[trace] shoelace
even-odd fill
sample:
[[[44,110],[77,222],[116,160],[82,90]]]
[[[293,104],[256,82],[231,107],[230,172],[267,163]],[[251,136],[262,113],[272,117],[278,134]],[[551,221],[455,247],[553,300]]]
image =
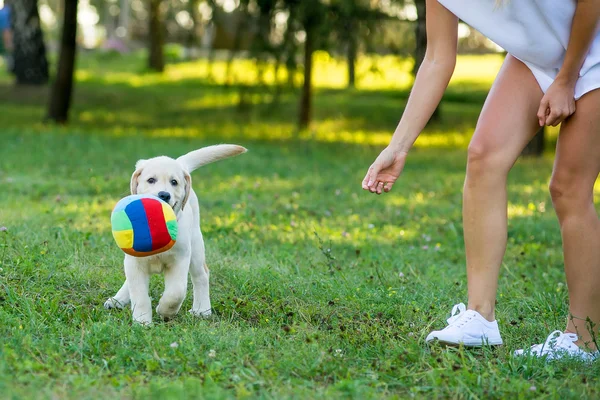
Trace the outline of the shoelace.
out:
[[[561,331],[556,330],[549,335],[544,343],[532,346],[531,349],[533,351],[538,351],[542,354],[546,352],[552,350],[565,349],[571,344],[578,340],[577,334],[573,333],[565,333]],[[564,343],[568,346],[563,346]]]
[[[460,303],[453,306],[451,313],[451,317],[447,319],[448,325],[453,325],[457,327],[461,327],[471,320],[474,316],[470,314],[465,318],[464,318],[466,311],[466,307],[464,303]]]

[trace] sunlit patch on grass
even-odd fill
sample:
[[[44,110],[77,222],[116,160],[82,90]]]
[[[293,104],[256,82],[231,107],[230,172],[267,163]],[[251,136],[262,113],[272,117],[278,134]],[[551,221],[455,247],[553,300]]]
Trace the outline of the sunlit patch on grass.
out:
[[[118,199],[112,198],[107,198],[103,199],[95,199],[91,201],[76,201],[56,207],[54,214],[61,219],[68,218],[68,226],[81,231],[86,232],[103,233],[110,232],[110,215]]]
[[[234,79],[231,86],[225,88],[226,61],[217,60],[212,67],[213,76],[209,80],[207,60],[200,60],[169,65],[163,74],[144,72],[144,58],[140,54],[127,58],[111,58],[106,61],[84,57],[77,72],[78,85],[71,113],[71,129],[107,133],[117,136],[145,135],[158,138],[181,138],[237,140],[294,140],[365,145],[382,147],[386,145],[402,112],[412,79],[410,72],[413,61],[390,56],[359,58],[357,90],[339,90],[345,87],[346,67],[344,62],[319,51],[315,56],[315,99],[312,122],[309,130],[297,132],[297,91],[284,90],[279,103],[273,103],[273,88],[258,86],[256,65],[250,60],[235,60],[232,65]],[[431,124],[417,142],[417,147],[465,147],[473,129],[484,93],[498,62],[498,56],[486,56],[463,60],[460,56],[455,83],[451,84],[450,97],[442,105],[442,119]],[[36,95],[35,105],[8,105],[13,126],[30,126],[32,119],[42,121],[47,101]],[[273,64],[267,64],[263,76],[267,86],[274,84]],[[247,89],[240,104],[240,88],[241,84],[255,85]],[[470,92],[452,91],[464,85]],[[39,126],[34,129],[43,132],[46,128]],[[487,82],[483,71],[489,72]]]
[[[77,117],[81,122],[88,123],[96,123],[116,125],[128,125],[133,126],[142,124],[148,120],[148,116],[137,112],[129,112],[122,110],[116,112],[104,109],[100,110],[92,110],[84,111],[78,114]]]
[[[303,132],[299,137],[300,139],[307,140],[315,140],[321,142],[372,145],[384,146],[388,144],[391,137],[390,133],[386,131],[368,131],[360,130],[354,131],[342,129],[330,129],[331,123],[326,123],[323,127],[320,123],[315,127],[316,130],[309,132]]]
[[[521,184],[515,183],[511,186],[511,191],[519,193],[519,195],[527,195],[528,198],[537,198],[540,196],[546,197],[548,194],[548,184],[543,181],[537,181],[537,182]],[[546,172],[550,173],[551,171],[549,170]]]
[[[224,93],[222,94],[212,94],[208,96],[203,96],[187,100],[183,105],[186,109],[192,110],[197,109],[201,109],[207,107],[218,107],[231,106],[236,104],[239,100],[238,96],[234,93]]]
[[[288,81],[287,72],[283,66],[279,69],[276,81],[275,74],[275,62],[269,62],[261,66],[262,71],[258,70],[253,60],[237,59],[231,64],[228,83],[228,63],[224,60],[214,60],[210,66],[207,59],[168,65],[164,73],[139,73],[142,69],[143,61],[138,59],[137,71],[129,65],[125,68],[114,68],[106,69],[95,63],[83,64],[76,73],[76,78],[83,82],[101,82],[105,84],[124,84],[134,87],[140,87],[196,80],[205,80],[209,78],[214,84],[221,85],[226,83],[250,85],[258,85],[260,76],[264,85],[282,84]],[[357,88],[363,90],[408,89],[414,80],[411,74],[413,62],[410,58],[400,58],[393,56],[371,56],[367,57],[359,57],[357,64]],[[465,82],[489,84],[501,66],[503,58],[498,55],[459,57],[451,85],[460,85]],[[347,67],[344,61],[330,56],[326,53],[318,51],[314,56],[314,72],[313,80],[315,88],[345,88],[347,84]],[[300,84],[302,80],[301,72],[295,75],[296,84]]]
[[[546,202],[533,203],[531,202],[527,204],[521,204],[509,203],[508,208],[508,218],[519,217],[527,217],[546,212]]]
[[[145,134],[151,137],[196,138],[209,138],[217,135],[224,140],[259,140],[276,141],[289,140],[312,141],[328,143],[338,143],[381,146],[387,145],[392,135],[389,131],[346,130],[339,127],[332,130],[332,126],[352,124],[343,120],[342,122],[327,121],[322,125],[318,123],[313,124],[315,129],[299,132],[292,123],[253,123],[252,127],[224,122],[222,124],[208,123],[197,126],[150,128],[146,130]],[[465,148],[468,143],[469,137],[467,133],[437,131],[439,132],[428,132],[420,136],[415,145],[422,148]],[[121,127],[111,129],[115,135],[126,134],[127,129]]]
[[[469,144],[470,137],[467,133],[447,132],[437,132],[429,133],[420,135],[415,144],[415,146],[424,148],[441,147],[464,148]]]
[[[503,55],[490,55],[483,57],[475,55],[463,55],[458,57],[456,67],[451,82],[454,84],[459,84],[466,81],[471,82],[477,82],[484,83],[489,85],[490,81],[494,79],[500,69],[504,59]]]

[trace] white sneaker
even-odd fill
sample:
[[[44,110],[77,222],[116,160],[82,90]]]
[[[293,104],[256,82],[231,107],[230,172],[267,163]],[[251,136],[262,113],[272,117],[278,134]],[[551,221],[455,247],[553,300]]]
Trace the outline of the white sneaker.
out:
[[[575,344],[578,339],[578,335],[574,333],[564,333],[558,330],[551,333],[543,344],[537,344],[528,349],[522,349],[514,351],[514,356],[525,356],[529,355],[539,357],[546,357],[547,361],[559,359],[565,357],[580,359],[582,361],[592,361],[598,358],[600,355],[598,351],[591,353],[585,351]]]
[[[456,305],[452,308],[452,315],[447,321],[449,325],[442,330],[431,332],[426,339],[427,343],[437,340],[442,344],[451,345],[458,345],[462,344],[469,347],[480,347],[486,345],[501,345],[503,342],[498,327],[497,321],[489,322],[480,314],[473,310],[466,310],[465,304],[461,303]]]

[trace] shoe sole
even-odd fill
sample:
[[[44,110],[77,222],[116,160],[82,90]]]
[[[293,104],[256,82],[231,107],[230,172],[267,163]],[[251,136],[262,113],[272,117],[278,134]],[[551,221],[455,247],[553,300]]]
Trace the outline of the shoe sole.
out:
[[[461,345],[464,347],[478,348],[485,347],[498,347],[503,345],[503,342],[497,343],[491,342],[482,343],[481,341],[477,342],[458,342],[460,343],[452,342],[445,341],[435,338],[427,343],[428,344],[437,343],[445,347],[460,347]]]

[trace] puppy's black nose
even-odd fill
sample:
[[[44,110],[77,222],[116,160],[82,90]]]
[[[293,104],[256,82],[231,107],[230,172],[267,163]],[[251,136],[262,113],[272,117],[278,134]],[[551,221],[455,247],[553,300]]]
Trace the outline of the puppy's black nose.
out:
[[[165,191],[162,191],[158,193],[158,197],[162,200],[168,203],[171,198],[171,194]]]

